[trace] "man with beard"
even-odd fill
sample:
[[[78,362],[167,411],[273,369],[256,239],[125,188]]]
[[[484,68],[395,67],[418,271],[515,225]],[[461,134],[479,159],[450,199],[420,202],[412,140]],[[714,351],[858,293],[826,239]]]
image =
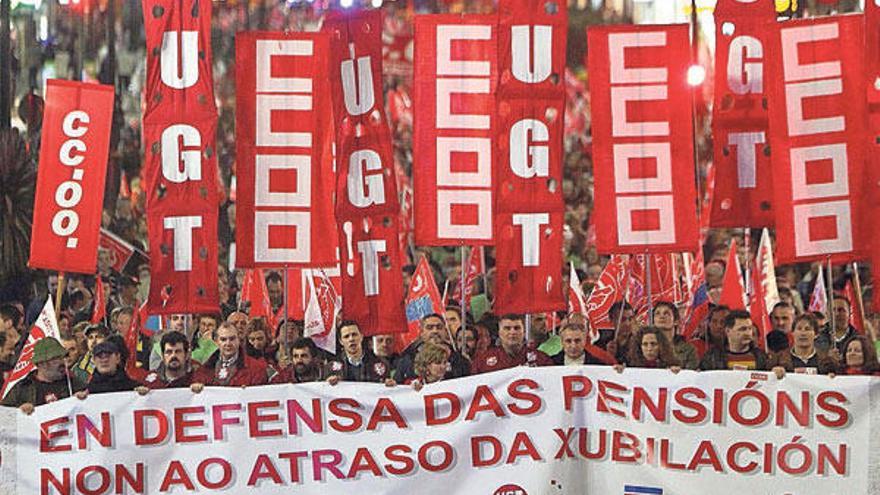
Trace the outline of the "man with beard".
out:
[[[55,338],[47,337],[38,341],[34,347],[32,361],[36,369],[16,384],[2,401],[3,406],[19,407],[23,413],[30,415],[35,407],[59,400],[70,396],[69,390],[76,392],[84,389],[86,385],[83,381],[69,374],[66,369],[64,359],[68,352],[63,347]]]
[[[341,380],[357,382],[380,382],[390,386],[395,383],[390,377],[390,367],[385,360],[374,355],[369,349],[365,349],[363,345],[363,335],[357,323],[353,321],[343,321],[340,325],[338,338],[343,350],[342,355],[328,361],[326,368],[327,381],[333,386]]]
[[[109,339],[97,345],[93,348],[95,364],[95,370],[88,384],[87,391],[95,394],[133,390],[140,384],[129,377],[122,366],[122,360],[120,351],[116,344]]]
[[[273,377],[271,381],[272,384],[314,382],[324,380],[323,376],[322,367],[317,356],[317,349],[313,341],[308,338],[299,338],[291,345],[291,365]]]
[[[477,374],[500,370],[524,365],[531,366],[546,366],[553,365],[552,361],[544,352],[537,350],[528,350],[525,341],[525,317],[521,314],[507,314],[501,317],[498,325],[499,347],[491,348],[478,354],[473,363],[473,373]]]
[[[448,340],[449,334],[447,327],[442,317],[435,313],[424,316],[420,322],[420,331],[419,338],[414,341],[402,352],[395,369],[394,379],[402,383],[417,377],[414,367],[414,360],[421,346],[427,343],[443,346],[450,350],[446,379],[455,378],[470,375],[470,366],[465,358],[458,351],[452,351]]]
[[[164,334],[160,342],[163,360],[158,369],[146,375],[142,381],[142,385],[136,389],[140,395],[144,395],[150,390],[158,389],[190,387],[192,380],[192,374],[189,364],[189,342],[185,336],[177,331]]]
[[[267,367],[262,363],[250,357],[243,351],[238,329],[232,323],[224,322],[219,326],[214,335],[218,350],[194,373],[191,388],[194,392],[199,393],[207,385],[231,387],[261,385],[268,383]]]

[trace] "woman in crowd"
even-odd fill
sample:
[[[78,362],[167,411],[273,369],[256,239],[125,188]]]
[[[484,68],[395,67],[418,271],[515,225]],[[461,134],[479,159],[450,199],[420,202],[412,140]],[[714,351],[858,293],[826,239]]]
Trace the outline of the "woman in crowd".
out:
[[[443,379],[449,366],[449,350],[443,346],[430,343],[426,343],[419,350],[414,359],[414,367],[417,377],[411,380],[411,384],[416,391],[420,390],[424,385],[437,382]]]
[[[670,342],[675,357],[682,368],[694,370],[697,369],[699,362],[696,348],[677,333],[680,322],[680,315],[678,309],[673,303],[666,301],[659,301],[654,305],[653,312],[653,325],[662,330],[667,341]]]
[[[676,373],[681,369],[680,362],[675,355],[672,346],[667,338],[663,329],[655,326],[642,327],[634,336],[627,361],[628,366],[640,368],[668,368]]]
[[[880,364],[877,359],[877,354],[874,346],[865,336],[857,335],[850,340],[846,345],[842,361],[839,368],[838,373],[842,375],[880,375]]]
[[[266,365],[277,369],[278,365],[276,357],[277,346],[271,340],[271,334],[270,327],[264,318],[258,317],[250,320],[247,324],[245,332],[246,337],[245,346],[246,351],[249,356],[255,359],[260,360]]]

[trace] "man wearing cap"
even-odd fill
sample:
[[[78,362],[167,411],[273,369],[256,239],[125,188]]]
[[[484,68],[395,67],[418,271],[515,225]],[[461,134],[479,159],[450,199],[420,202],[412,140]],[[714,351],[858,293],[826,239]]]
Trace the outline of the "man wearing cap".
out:
[[[194,392],[200,392],[205,385],[224,386],[245,386],[262,385],[268,383],[268,376],[267,369],[265,364],[246,355],[242,347],[238,329],[232,323],[223,322],[214,333],[215,343],[219,349],[194,373],[191,387]]]
[[[129,377],[122,366],[121,351],[112,340],[105,340],[94,347],[92,351],[94,356],[95,370],[91,377],[87,388],[88,392],[97,394],[133,390],[140,384]]]
[[[19,407],[25,414],[31,414],[35,407],[69,397],[68,379],[73,392],[77,392],[84,389],[86,385],[83,381],[67,372],[64,361],[67,352],[64,348],[55,338],[47,337],[38,341],[34,347],[32,361],[36,369],[16,384],[2,401],[3,406]]]
[[[192,380],[192,372],[190,366],[189,340],[180,332],[169,332],[162,336],[160,343],[162,351],[162,363],[158,369],[146,375],[142,381],[142,385],[136,389],[142,396],[150,390],[170,388],[179,388],[190,387]]]
[[[109,329],[102,324],[94,324],[87,327],[85,332],[87,351],[76,365],[72,371],[76,375],[87,384],[95,368],[93,356],[93,350],[96,345],[106,340],[110,333]]]

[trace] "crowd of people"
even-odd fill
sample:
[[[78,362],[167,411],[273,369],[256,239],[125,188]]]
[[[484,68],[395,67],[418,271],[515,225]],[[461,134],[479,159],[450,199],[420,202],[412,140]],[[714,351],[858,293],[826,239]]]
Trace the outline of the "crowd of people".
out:
[[[90,394],[132,391],[144,395],[156,389],[189,387],[196,394],[206,386],[240,387],[322,381],[334,385],[341,381],[384,383],[388,386],[408,385],[417,391],[435,382],[516,367],[606,365],[622,373],[626,367],[669,369],[673,374],[683,370],[770,370],[782,379],[786,373],[837,375],[880,375],[875,338],[861,334],[850,324],[851,304],[842,294],[834,298],[830,319],[816,312],[800,312],[790,302],[780,302],[771,310],[772,331],[761,337],[750,313],[713,304],[698,335],[683,337],[680,309],[670,301],[656,301],[647,322],[640,322],[631,305],[624,301],[615,302],[608,315],[615,328],[592,332],[588,319],[580,313],[484,314],[476,322],[456,306],[448,306],[443,314],[431,313],[420,318],[418,336],[404,346],[398,333],[366,336],[355,321],[340,321],[337,326],[337,348],[334,354],[319,348],[312,339],[303,336],[303,321],[281,321],[275,329],[262,317],[250,317],[238,308],[226,314],[170,315],[161,329],[150,335],[133,319],[135,308],[121,303],[117,297],[106,323],[90,323],[79,292],[89,289],[74,288],[59,319],[61,338],[47,337],[36,342],[31,359],[36,369],[9,390],[1,403],[30,414],[35,407],[74,395],[82,400]],[[5,376],[12,370],[28,337],[20,304],[0,304],[0,361]],[[605,333],[611,338],[592,338]]]

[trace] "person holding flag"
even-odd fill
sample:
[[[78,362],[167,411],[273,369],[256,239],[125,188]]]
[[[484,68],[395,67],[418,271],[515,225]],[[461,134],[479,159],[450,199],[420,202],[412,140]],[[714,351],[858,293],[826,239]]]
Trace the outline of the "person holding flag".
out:
[[[28,374],[11,388],[2,401],[2,405],[16,407],[29,416],[36,407],[68,397],[86,388],[86,383],[75,376],[72,376],[66,368],[64,358],[68,353],[56,338],[49,336],[38,340],[33,348],[33,356],[30,361],[36,368]]]

